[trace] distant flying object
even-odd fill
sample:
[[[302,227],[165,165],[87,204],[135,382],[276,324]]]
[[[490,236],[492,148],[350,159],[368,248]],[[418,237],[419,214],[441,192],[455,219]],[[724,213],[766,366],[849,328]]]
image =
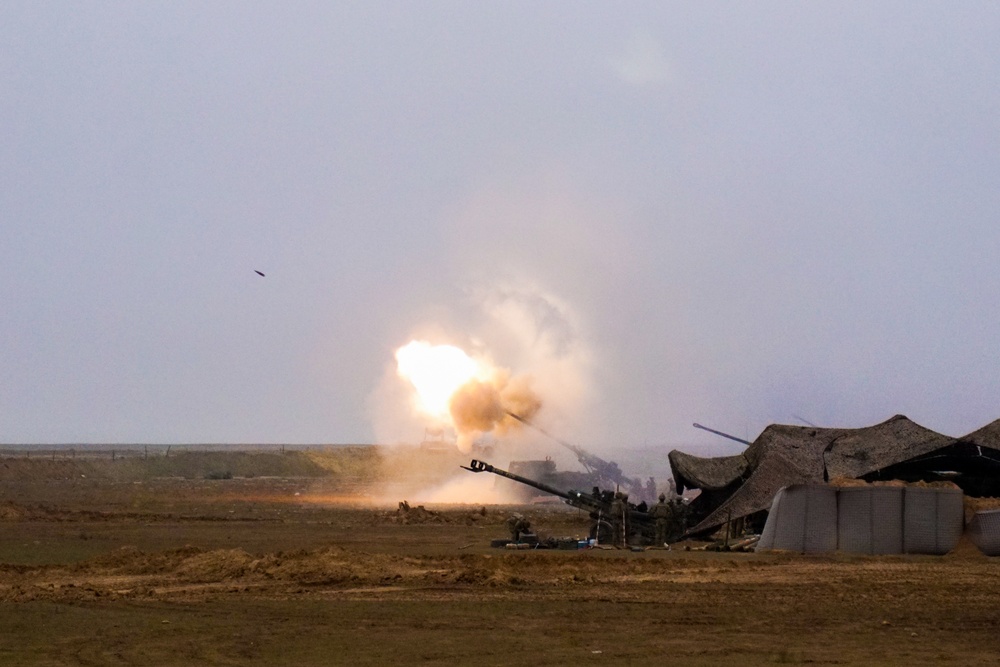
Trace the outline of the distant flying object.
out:
[[[258,270],[255,270],[255,273],[262,277],[265,277],[265,274],[262,272]]]

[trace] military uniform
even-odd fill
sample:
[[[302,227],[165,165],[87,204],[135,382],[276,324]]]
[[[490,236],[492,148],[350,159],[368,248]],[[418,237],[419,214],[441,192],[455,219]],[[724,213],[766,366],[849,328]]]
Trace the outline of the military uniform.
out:
[[[672,528],[679,536],[684,534],[688,527],[688,522],[690,510],[689,505],[682,500],[680,496],[670,502],[673,510]]]
[[[521,535],[530,531],[530,523],[522,514],[514,514],[507,521],[511,536],[511,540],[516,543],[520,540]]]
[[[625,504],[622,498],[621,492],[615,494],[609,509],[613,535],[613,542],[615,547],[622,547],[625,542],[625,526],[624,522],[625,508]]]
[[[655,521],[655,546],[661,546],[667,544],[668,540],[668,536],[673,522],[673,508],[667,503],[665,494],[660,494],[658,503],[651,509],[650,514]]]
[[[622,498],[623,506],[622,513],[623,535],[621,546],[627,548],[632,529],[629,499],[629,494],[622,492]]]

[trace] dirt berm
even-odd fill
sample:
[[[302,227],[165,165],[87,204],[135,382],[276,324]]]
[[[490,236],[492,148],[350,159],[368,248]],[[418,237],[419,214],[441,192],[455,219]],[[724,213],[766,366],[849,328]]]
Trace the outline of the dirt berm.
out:
[[[5,458],[0,461],[0,481],[60,481],[83,478],[115,482],[126,482],[168,477],[191,479],[242,477],[320,477],[341,476],[369,478],[377,475],[381,465],[381,455],[377,447],[345,447],[334,450],[311,452],[290,451],[282,452],[180,452],[166,456],[101,458]]]

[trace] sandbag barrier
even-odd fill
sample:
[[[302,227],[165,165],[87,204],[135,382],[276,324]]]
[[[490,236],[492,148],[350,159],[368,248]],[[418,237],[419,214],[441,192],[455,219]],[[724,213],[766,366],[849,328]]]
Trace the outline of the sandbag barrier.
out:
[[[962,534],[964,526],[963,492],[959,489],[945,488],[876,486],[838,488],[827,485],[803,484],[781,488],[773,501],[757,550],[777,549],[805,553],[822,553],[836,551],[870,554],[920,554],[943,555],[954,548]],[[989,543],[1000,555],[1000,510],[995,516],[980,521],[978,529],[984,543]]]

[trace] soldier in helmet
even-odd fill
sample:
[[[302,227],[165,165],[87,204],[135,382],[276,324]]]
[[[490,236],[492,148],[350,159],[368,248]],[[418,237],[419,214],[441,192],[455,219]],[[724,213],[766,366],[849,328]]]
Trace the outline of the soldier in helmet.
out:
[[[677,496],[671,501],[671,505],[673,514],[671,523],[672,527],[671,530],[679,537],[683,535],[688,527],[690,515],[690,507],[681,496]]]
[[[613,543],[616,548],[622,547],[625,541],[624,536],[625,525],[624,524],[625,506],[621,492],[616,492],[609,508],[610,520],[612,526],[613,538]]]
[[[519,542],[521,535],[530,532],[531,526],[529,521],[520,513],[516,513],[509,517],[507,522],[511,537],[511,541],[515,543]]]
[[[627,492],[623,492],[622,495],[623,506],[622,513],[623,535],[622,544],[621,544],[623,548],[628,548],[628,542],[632,529],[630,512],[629,495]]]
[[[666,495],[662,493],[659,496],[659,502],[650,510],[650,514],[655,522],[655,540],[654,544],[657,546],[663,546],[667,545],[668,539],[668,534],[671,529],[671,524],[673,521],[673,508],[666,501]]]

